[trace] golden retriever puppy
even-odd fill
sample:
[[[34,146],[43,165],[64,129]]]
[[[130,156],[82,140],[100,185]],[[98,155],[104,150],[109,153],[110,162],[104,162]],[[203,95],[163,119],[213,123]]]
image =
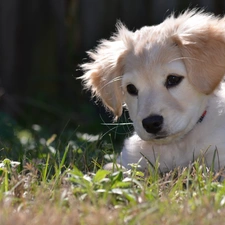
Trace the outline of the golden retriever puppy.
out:
[[[142,170],[149,167],[148,163],[153,164],[157,161],[162,172],[178,167],[188,166],[192,161],[199,157],[203,157],[208,166],[213,166],[217,171],[225,167],[225,87],[222,82],[225,72],[225,19],[216,17],[210,14],[190,9],[177,17],[172,15],[159,25],[155,26],[144,27],[134,32],[130,31],[123,25],[119,23],[117,33],[109,40],[103,40],[94,51],[88,52],[92,61],[82,65],[85,74],[81,77],[86,88],[91,89],[93,95],[102,100],[104,104],[117,118],[121,115],[123,105],[127,108],[135,129],[134,135],[126,139],[121,153],[117,162],[127,169],[130,163],[139,163]]]

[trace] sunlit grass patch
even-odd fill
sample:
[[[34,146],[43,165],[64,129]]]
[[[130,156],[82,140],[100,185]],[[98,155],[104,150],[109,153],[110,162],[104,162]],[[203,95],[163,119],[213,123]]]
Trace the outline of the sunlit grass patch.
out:
[[[157,165],[145,172],[138,171],[138,165],[132,165],[130,170],[107,171],[103,169],[103,165],[116,156],[113,155],[115,151],[112,139],[105,140],[100,136],[93,136],[89,134],[80,134],[76,132],[66,132],[62,135],[42,133],[43,129],[39,127],[36,129],[32,129],[25,132],[19,132],[18,138],[17,149],[21,149],[17,158],[1,156],[0,165],[0,212],[1,224],[67,224],[151,224],[222,224],[225,211],[225,183],[219,179],[223,174],[215,173],[205,165],[203,159],[198,159],[185,168],[178,168],[163,174],[157,169]],[[24,136],[28,137],[26,144]]]

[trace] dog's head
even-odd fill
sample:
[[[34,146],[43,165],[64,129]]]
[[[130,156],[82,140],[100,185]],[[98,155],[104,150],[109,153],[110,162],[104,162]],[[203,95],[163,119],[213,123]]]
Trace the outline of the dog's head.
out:
[[[84,84],[87,88],[91,89],[93,94],[102,100],[106,107],[110,109],[117,118],[121,115],[123,102],[127,107],[136,131],[143,140],[151,141],[157,143],[166,143],[181,137],[191,130],[196,124],[207,106],[207,101],[208,97],[217,87],[223,78],[225,71],[225,20],[217,18],[211,15],[193,11],[188,11],[176,18],[173,15],[157,26],[145,27],[135,32],[128,31],[122,24],[118,25],[118,31],[109,41],[103,40],[96,50],[88,53],[93,61],[82,65],[85,73],[82,77]]]

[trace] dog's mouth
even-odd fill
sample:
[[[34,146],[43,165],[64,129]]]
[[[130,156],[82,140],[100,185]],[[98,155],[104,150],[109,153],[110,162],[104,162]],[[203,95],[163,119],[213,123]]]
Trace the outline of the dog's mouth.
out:
[[[183,130],[172,133],[173,132],[167,132],[166,130],[162,130],[162,131],[156,134],[150,134],[145,132],[145,133],[142,132],[138,129],[136,129],[136,131],[140,138],[143,140],[153,144],[160,145],[167,144],[178,140],[182,138],[188,132],[185,130]]]
[[[166,144],[174,141],[179,139],[183,137],[184,134],[181,132],[177,132],[179,133],[171,134],[165,133],[157,134],[146,140],[147,141],[151,142],[155,144]]]
[[[161,139],[165,139],[169,136],[171,135],[168,135],[168,133],[164,131],[160,132],[159,133],[154,135],[152,138],[157,140]]]
[[[163,139],[169,137],[167,136],[155,136],[154,139]]]

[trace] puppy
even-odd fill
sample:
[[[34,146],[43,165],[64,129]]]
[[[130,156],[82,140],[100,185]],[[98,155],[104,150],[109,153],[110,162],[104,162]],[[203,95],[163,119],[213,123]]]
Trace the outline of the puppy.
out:
[[[225,167],[225,87],[222,82],[225,72],[225,19],[216,17],[210,14],[190,9],[177,17],[173,15],[157,26],[146,26],[134,32],[130,31],[122,24],[118,24],[116,34],[109,40],[103,40],[95,50],[88,53],[92,61],[82,65],[85,74],[81,77],[85,87],[91,90],[94,96],[102,100],[105,106],[118,118],[122,113],[123,104],[127,108],[136,132],[130,138],[126,139],[121,153],[117,162],[127,169],[131,163],[139,163],[139,167],[143,170],[158,162],[160,171],[165,172],[174,168],[187,166],[198,157],[203,157],[207,166],[211,166],[217,171]]]

